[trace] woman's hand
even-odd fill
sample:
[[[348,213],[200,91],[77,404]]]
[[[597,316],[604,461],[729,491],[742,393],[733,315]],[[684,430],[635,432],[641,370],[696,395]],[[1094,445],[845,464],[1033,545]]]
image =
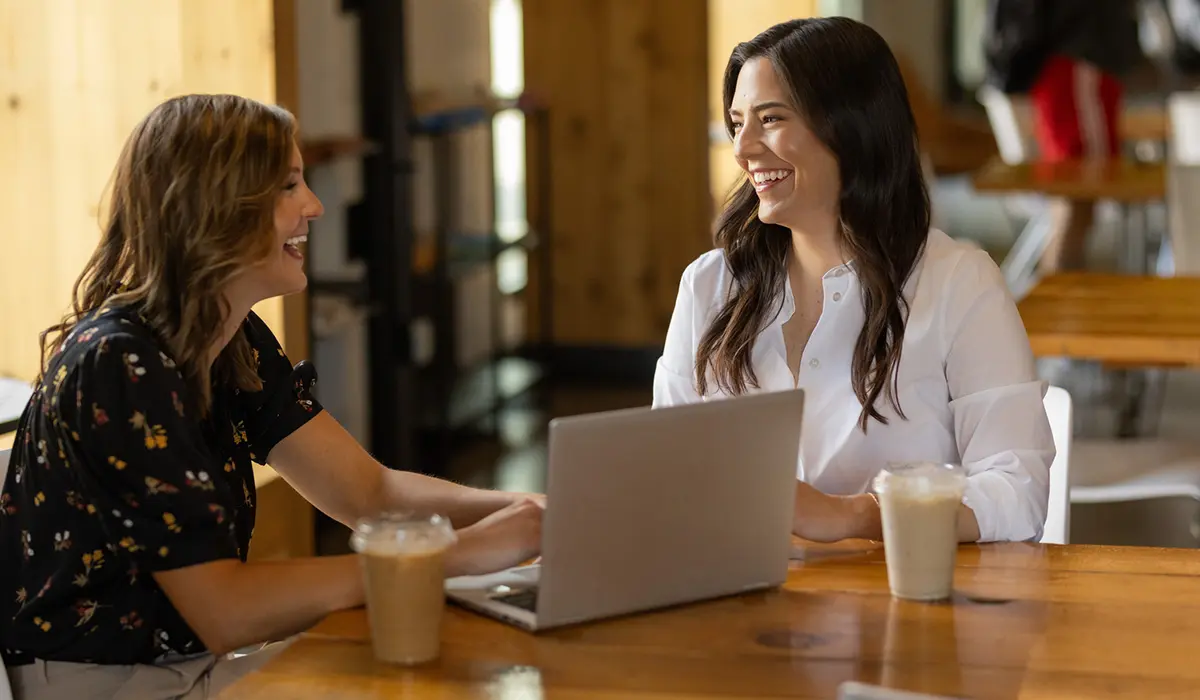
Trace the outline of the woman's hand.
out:
[[[825,494],[804,482],[796,481],[793,527],[793,535],[814,542],[834,542],[850,538],[879,539],[879,514],[874,499],[864,494],[853,496],[834,496]]]
[[[535,503],[544,510],[547,502],[545,494],[533,493],[519,493],[514,495],[519,498],[523,498],[531,501]]]
[[[449,577],[464,575],[478,575],[500,571],[533,559],[541,552],[541,527],[544,502],[533,498],[518,498],[508,506],[489,515],[470,526],[457,532],[458,540],[448,554],[445,574]]]

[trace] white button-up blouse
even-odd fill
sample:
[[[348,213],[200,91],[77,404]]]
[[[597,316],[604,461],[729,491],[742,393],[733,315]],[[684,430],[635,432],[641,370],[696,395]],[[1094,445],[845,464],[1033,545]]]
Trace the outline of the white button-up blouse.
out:
[[[883,395],[875,407],[890,420],[886,426],[872,419],[865,434],[858,424],[862,407],[851,386],[851,360],[856,341],[865,320],[860,288],[852,262],[829,270],[823,277],[824,302],[821,316],[803,352],[797,385],[807,392],[797,477],[826,493],[845,495],[866,492],[874,475],[890,460],[930,460],[962,464],[969,477],[964,501],[977,517],[982,541],[1040,539],[1047,511],[1049,467],[1056,452],[1042,400],[1048,385],[1038,379],[1027,334],[998,268],[986,252],[934,229],[903,292],[910,305],[898,373],[899,401],[907,419],[901,420]],[[710,381],[710,395],[701,398],[694,382],[695,349],[728,294],[732,280],[722,250],[713,250],[699,257],[684,271],[664,350],[655,370],[653,406],[662,407],[722,397]],[[790,285],[784,285],[781,311],[754,342],[752,361],[760,386],[749,391],[781,391],[797,386],[787,365],[782,326],[795,310]],[[746,445],[749,460],[754,446]]]

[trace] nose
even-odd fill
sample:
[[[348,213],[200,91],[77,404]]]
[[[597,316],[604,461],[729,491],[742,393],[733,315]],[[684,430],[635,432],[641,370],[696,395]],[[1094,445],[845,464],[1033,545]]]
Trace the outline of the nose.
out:
[[[745,161],[763,151],[763,145],[761,141],[761,131],[748,119],[739,131],[735,132],[733,142],[733,149],[734,155],[738,160]]]
[[[323,216],[324,210],[323,204],[317,196],[309,190],[310,200],[307,202],[303,212],[305,217],[310,220],[318,219]]]

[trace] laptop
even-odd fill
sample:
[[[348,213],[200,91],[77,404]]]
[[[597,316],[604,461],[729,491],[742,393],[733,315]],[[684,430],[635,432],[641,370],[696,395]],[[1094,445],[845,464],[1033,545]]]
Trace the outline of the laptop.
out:
[[[839,686],[838,700],[959,700],[951,696],[932,695],[908,691],[891,689],[885,687],[853,681],[846,681]]]
[[[549,428],[549,465],[540,562],[490,575],[453,578],[445,586],[450,602],[531,632],[780,586],[786,579],[789,563],[796,474],[804,400],[803,390],[787,390],[659,409],[639,408],[554,419]]]

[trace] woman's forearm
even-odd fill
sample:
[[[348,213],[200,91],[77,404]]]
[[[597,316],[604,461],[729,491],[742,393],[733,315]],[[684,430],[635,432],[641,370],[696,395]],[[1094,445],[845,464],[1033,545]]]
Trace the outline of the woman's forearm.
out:
[[[329,516],[350,527],[361,518],[379,515],[382,511],[425,513],[438,513],[450,518],[456,528],[468,526],[513,502],[516,495],[472,488],[408,471],[388,468],[376,460],[326,412],[322,412],[279,443],[268,456],[268,462],[307,500]]]
[[[854,523],[851,530],[853,539],[882,540],[882,518],[881,511],[875,498],[869,494],[861,494],[852,496],[843,497],[847,513],[846,517]]]
[[[473,488],[411,472],[388,470],[384,478],[383,500],[385,509],[399,512],[436,513],[449,518],[454,528],[459,529],[470,526],[485,517],[511,504],[517,496],[513,493]]]
[[[154,574],[155,579],[179,612],[211,652],[218,655],[252,644],[279,640],[308,629],[330,613],[364,604],[363,580],[356,554],[332,557],[315,557],[283,561],[243,563],[237,560],[222,560]]]

